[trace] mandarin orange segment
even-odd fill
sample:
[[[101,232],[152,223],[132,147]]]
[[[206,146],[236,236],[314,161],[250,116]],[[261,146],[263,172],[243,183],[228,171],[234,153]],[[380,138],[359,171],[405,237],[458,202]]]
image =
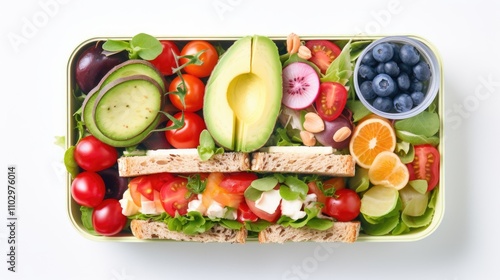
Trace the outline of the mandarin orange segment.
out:
[[[405,187],[409,180],[409,172],[406,166],[402,163],[400,159],[394,152],[385,151],[377,155],[370,168],[369,167],[368,176],[371,183],[375,185],[382,185],[387,187],[391,187],[399,190]]]
[[[378,154],[384,151],[394,151],[396,144],[396,136],[393,128],[388,120],[380,118],[370,118],[359,123],[355,130],[350,142],[349,148],[351,154],[356,161],[358,165],[364,168],[369,168]]]

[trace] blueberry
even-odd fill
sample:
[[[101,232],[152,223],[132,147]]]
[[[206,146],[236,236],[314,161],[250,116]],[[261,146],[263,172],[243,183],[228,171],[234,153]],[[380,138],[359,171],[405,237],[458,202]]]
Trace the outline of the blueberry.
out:
[[[367,51],[363,56],[361,60],[361,64],[364,64],[369,66],[373,66],[377,65],[378,62],[373,58],[373,53],[371,51]]]
[[[414,77],[421,81],[426,81],[430,79],[431,73],[429,65],[424,61],[419,61],[413,68]]]
[[[393,50],[392,46],[388,43],[382,43],[378,44],[373,48],[372,53],[374,59],[379,62],[386,62],[392,59],[393,55]]]
[[[394,109],[398,112],[405,112],[411,110],[413,107],[413,101],[410,95],[406,94],[407,93],[403,93],[398,95],[394,98],[393,105],[394,103]]]
[[[375,93],[379,96],[385,97],[390,95],[394,93],[396,90],[396,85],[394,81],[389,75],[385,74],[379,74],[373,79],[372,83],[372,87]]]
[[[400,51],[399,56],[402,62],[408,65],[412,66],[419,62],[420,58],[420,54],[417,49],[414,46],[406,44],[400,48]]]
[[[360,86],[360,91],[362,95],[366,100],[370,100],[375,98],[376,97],[377,97],[376,93],[373,90],[372,85],[372,81],[364,81]]]
[[[377,73],[375,71],[373,68],[367,65],[363,64],[362,63],[359,67],[358,72],[359,76],[364,79],[371,80],[375,77]]]
[[[386,73],[385,72],[385,63],[381,62],[376,66],[376,68],[375,69],[378,74]]]
[[[390,112],[392,110],[393,106],[392,98],[386,97],[377,97],[373,102],[372,106],[376,109],[380,111],[386,112]]]
[[[403,63],[399,63],[398,65],[401,73],[402,72],[403,72],[409,75],[413,75],[413,71],[412,67],[408,65]]]
[[[399,55],[400,47],[398,44],[394,43],[390,43],[391,47],[392,45],[393,51],[393,56],[392,60],[398,63],[401,62]]]
[[[410,96],[413,101],[413,105],[416,106],[422,103],[425,97],[424,93],[420,92],[413,92]]]
[[[397,81],[398,87],[401,91],[407,91],[410,87],[410,80],[408,74],[403,72],[404,73],[399,73],[401,74],[397,77]]]
[[[400,71],[398,64],[394,61],[389,61],[384,64],[384,72],[392,77],[396,77],[399,75]]]
[[[409,89],[410,92],[414,92],[423,91],[423,83],[420,81],[416,79],[415,79],[411,81]]]

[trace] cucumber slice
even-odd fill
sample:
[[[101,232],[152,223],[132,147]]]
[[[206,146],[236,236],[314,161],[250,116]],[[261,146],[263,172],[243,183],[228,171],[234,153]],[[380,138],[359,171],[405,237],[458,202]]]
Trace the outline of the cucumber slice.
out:
[[[136,75],[117,79],[103,87],[96,98],[92,113],[97,129],[107,137],[116,140],[127,140],[140,134],[148,128],[158,115],[162,107],[163,91],[158,83],[153,79],[144,75]]]
[[[165,91],[165,83],[164,78],[162,75],[150,62],[142,60],[129,60],[116,66],[107,73],[101,80],[98,86],[88,93],[82,105],[82,117],[86,128],[90,133],[103,142],[114,147],[128,147],[137,145],[146,138],[151,130],[155,129],[160,122],[161,117],[157,117],[155,121],[142,133],[136,136],[126,140],[118,140],[112,139],[102,134],[97,127],[94,120],[93,111],[96,99],[102,87],[117,79],[137,75],[145,75],[155,80],[161,87],[164,93]]]
[[[399,195],[398,191],[396,189],[377,185],[372,187],[362,195],[360,212],[366,215],[373,217],[380,217],[385,215],[389,213],[397,206]]]

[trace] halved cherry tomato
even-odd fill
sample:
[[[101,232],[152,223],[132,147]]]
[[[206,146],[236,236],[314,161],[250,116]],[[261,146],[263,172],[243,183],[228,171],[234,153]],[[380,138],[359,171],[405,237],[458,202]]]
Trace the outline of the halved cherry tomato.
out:
[[[205,189],[202,194],[202,202],[206,209],[209,207],[213,201],[215,201],[220,204],[224,207],[238,208],[239,204],[243,201],[243,193],[233,193],[229,191],[225,188],[221,186],[221,182],[224,180],[225,176],[223,173],[217,172],[213,172],[208,176],[206,185]]]
[[[128,185],[131,196],[134,202],[137,206],[141,206],[141,195],[150,200],[154,200],[156,195],[161,189],[163,185],[169,182],[175,178],[175,176],[169,173],[158,173],[156,174],[144,175],[136,177],[131,180]]]
[[[336,190],[344,189],[345,187],[345,179],[342,177],[335,177],[328,179],[323,182],[323,190],[325,191],[329,189],[333,188]]]
[[[186,94],[184,97],[184,107],[179,96],[175,94],[169,94],[169,98],[171,102],[177,109],[182,110],[189,112],[194,112],[202,109],[205,89],[204,83],[198,77],[188,74],[182,74],[182,80],[180,75],[173,79],[169,87],[169,92],[173,92],[178,91],[178,88],[180,85]],[[184,81],[184,84],[181,82]]]
[[[217,63],[219,57],[217,51],[214,46],[210,43],[206,41],[198,40],[194,40],[189,42],[182,48],[181,52],[181,56],[191,55],[195,55],[201,51],[205,51],[201,54],[200,59],[203,63],[200,65],[191,64],[185,67],[184,66],[184,71],[189,74],[191,74],[200,78],[208,77],[211,73]],[[188,58],[181,58],[179,61],[181,65],[182,65],[188,62]]]
[[[255,201],[249,200],[251,199],[246,198],[245,201],[252,213],[253,213],[258,217],[269,222],[274,223],[280,218],[281,214],[281,203],[273,214],[267,213],[267,212],[260,209],[255,206]]]
[[[427,191],[433,190],[437,185],[439,181],[439,177],[440,155],[439,151],[434,146],[427,144],[422,145],[418,145],[414,146],[415,154],[414,161],[406,165],[410,174],[409,180],[413,180],[420,179],[425,179],[428,183],[428,187]]]
[[[154,59],[150,61],[163,75],[168,76],[173,74],[173,68],[177,68],[177,57],[181,54],[177,46],[174,42],[165,40],[161,40],[160,42],[162,45],[163,49],[159,56]]]
[[[311,50],[312,57],[308,60],[316,64],[324,75],[332,61],[339,56],[342,50],[338,46],[332,42],[325,40],[311,40],[306,42],[306,46]]]
[[[333,197],[328,197],[326,200],[326,205],[323,212],[339,221],[343,222],[350,221],[354,219],[359,215],[360,211],[361,202],[360,198],[356,192],[350,189],[342,189],[337,191],[336,191]]]
[[[315,101],[315,105],[318,113],[323,120],[328,121],[332,121],[337,118],[341,114],[344,109],[347,102],[347,96],[348,94],[346,88],[342,84],[334,82],[323,82],[320,86],[320,90],[318,95]]]
[[[255,222],[259,219],[258,216],[253,213],[248,206],[245,201],[242,201],[239,206],[237,210],[237,220],[241,222]]]
[[[182,148],[196,148],[199,144],[199,137],[201,133],[206,127],[204,120],[197,114],[192,112],[184,112],[184,126],[177,129],[164,131],[168,142],[174,147],[179,149]],[[174,115],[177,120],[181,120],[182,113],[180,112]],[[171,126],[174,122],[171,121],[167,122],[167,126]]]
[[[183,215],[187,214],[188,203],[196,197],[187,189],[187,179],[182,177],[176,177],[169,182],[163,185],[160,191],[160,198],[162,205],[164,209],[170,216],[175,217],[176,213]]]
[[[318,203],[319,202],[325,204],[326,198],[326,197],[321,189],[318,187],[317,182],[313,181],[312,181],[308,183],[309,192],[308,190],[309,195],[310,194],[316,194]]]
[[[235,173],[230,173],[225,175],[223,180],[221,181],[220,186],[227,190],[229,193],[243,194],[250,185],[254,180],[258,179],[258,177],[255,173],[245,172],[237,172]]]

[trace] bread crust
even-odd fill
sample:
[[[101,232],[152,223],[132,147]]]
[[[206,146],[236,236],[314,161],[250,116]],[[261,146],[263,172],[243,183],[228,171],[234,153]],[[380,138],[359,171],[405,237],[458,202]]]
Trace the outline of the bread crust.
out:
[[[239,230],[231,230],[220,225],[216,225],[206,232],[192,235],[182,233],[182,232],[173,231],[169,230],[166,224],[162,222],[158,222],[147,220],[132,220],[130,226],[133,235],[139,239],[165,239],[179,241],[188,241],[206,243],[212,242],[239,243],[245,243],[247,238],[247,231],[244,227]]]
[[[176,154],[158,155],[140,156],[122,157],[118,159],[118,165],[119,175],[123,177],[129,177],[166,172],[175,173],[197,173],[220,172],[231,172],[246,171],[250,169],[250,163],[249,154],[245,153],[231,152],[224,152],[226,153],[213,155],[208,161],[202,161],[197,154]]]
[[[360,221],[353,221],[349,222],[334,222],[334,226],[325,231],[306,228],[298,228],[286,227],[276,224],[272,225],[260,232],[258,238],[260,243],[279,243],[281,244],[287,242],[306,242],[310,241],[317,242],[335,242],[352,243],[356,241],[359,235],[360,227]]]
[[[355,170],[355,162],[351,155],[323,154],[289,153],[277,153],[255,152],[252,155],[251,170],[261,172],[295,173],[312,174],[331,176],[350,177],[354,176]]]

